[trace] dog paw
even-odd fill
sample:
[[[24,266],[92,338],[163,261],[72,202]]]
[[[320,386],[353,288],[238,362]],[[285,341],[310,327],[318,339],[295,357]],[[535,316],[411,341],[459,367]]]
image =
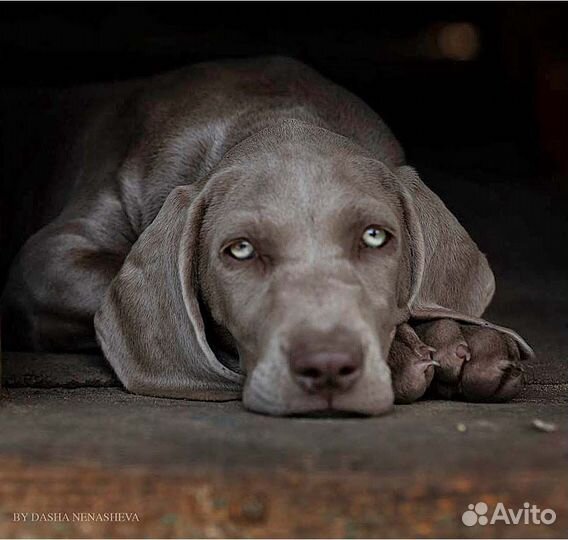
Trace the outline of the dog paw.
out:
[[[446,399],[459,398],[471,401],[506,401],[512,399],[522,389],[524,374],[520,362],[520,351],[512,338],[496,330],[472,325],[461,324],[449,319],[443,319],[422,325],[417,332],[427,344],[437,348],[433,358],[441,365],[437,367],[432,387],[433,393]]]
[[[389,353],[389,365],[391,370],[392,382],[396,403],[410,403],[422,397],[430,385],[434,376],[435,368],[438,364],[432,357],[434,350],[431,346],[424,344],[408,324],[402,324],[398,328]]]

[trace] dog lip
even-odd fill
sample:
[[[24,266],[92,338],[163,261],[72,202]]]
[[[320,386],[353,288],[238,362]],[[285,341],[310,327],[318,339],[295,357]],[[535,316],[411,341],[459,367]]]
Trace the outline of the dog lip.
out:
[[[333,404],[334,395],[332,393],[327,399],[327,407],[323,407],[310,410],[295,412],[291,412],[285,415],[292,418],[362,418],[370,418],[378,415],[374,413],[341,408],[340,408]],[[380,415],[386,414],[392,410],[392,406],[380,413]]]
[[[367,413],[361,412],[338,409],[331,407],[327,408],[302,412],[290,413],[286,416],[293,418],[320,419],[358,419],[371,418],[373,415]]]

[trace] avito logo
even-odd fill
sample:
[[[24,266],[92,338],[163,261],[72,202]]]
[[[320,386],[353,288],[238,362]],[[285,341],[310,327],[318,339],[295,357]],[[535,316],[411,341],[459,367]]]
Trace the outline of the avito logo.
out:
[[[525,502],[522,508],[514,509],[505,507],[502,502],[498,502],[490,515],[488,504],[481,502],[477,503],[468,505],[468,509],[462,515],[462,520],[463,524],[469,527],[473,526],[477,524],[484,526],[490,524],[492,525],[499,522],[509,525],[528,524],[537,524],[550,525],[554,523],[556,519],[556,514],[554,510],[550,509],[541,509],[536,505]]]

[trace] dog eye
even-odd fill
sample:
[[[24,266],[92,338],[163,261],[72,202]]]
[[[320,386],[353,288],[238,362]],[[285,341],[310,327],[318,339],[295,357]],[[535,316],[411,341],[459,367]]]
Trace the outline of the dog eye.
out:
[[[244,239],[240,239],[235,241],[228,246],[225,251],[232,257],[238,260],[246,260],[250,259],[254,257],[256,252],[252,244],[248,241]]]
[[[362,236],[362,241],[365,246],[371,248],[379,248],[383,246],[388,242],[390,235],[386,230],[380,227],[374,226],[369,226],[364,232]]]

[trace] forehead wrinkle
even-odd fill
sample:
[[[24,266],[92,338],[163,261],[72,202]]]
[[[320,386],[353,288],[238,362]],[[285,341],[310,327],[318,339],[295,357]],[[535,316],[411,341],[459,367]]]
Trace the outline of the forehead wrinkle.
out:
[[[399,219],[397,213],[395,213],[389,203],[378,200],[371,201],[367,199],[358,200],[349,202],[338,209],[335,215],[338,222],[351,224],[355,221],[363,219],[367,220],[369,225],[373,224],[385,226],[397,231]]]
[[[302,222],[313,222],[316,216],[328,203],[327,198],[332,196],[330,188],[322,190],[321,183],[314,180],[312,171],[298,170],[293,167],[287,167],[287,171],[281,171],[276,181],[265,182],[261,180],[256,182],[249,182],[246,188],[228,196],[221,213],[234,221],[244,222],[248,221],[269,223],[277,227],[283,227],[288,224]]]
[[[266,207],[258,206],[254,209],[241,209],[232,211],[226,215],[224,221],[226,224],[222,232],[224,237],[241,235],[250,236],[264,240],[272,238],[273,239],[286,228],[287,223],[276,220],[272,217],[268,218],[264,211]]]

